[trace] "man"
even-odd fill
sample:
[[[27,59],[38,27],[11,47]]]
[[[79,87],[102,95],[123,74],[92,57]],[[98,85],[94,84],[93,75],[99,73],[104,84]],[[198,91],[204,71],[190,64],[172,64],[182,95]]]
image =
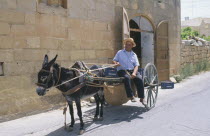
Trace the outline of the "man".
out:
[[[139,62],[137,56],[132,50],[132,48],[136,46],[136,45],[133,39],[132,38],[128,38],[123,41],[124,45],[124,49],[118,51],[113,60],[113,63],[117,65],[117,71],[118,76],[123,77],[125,78],[124,83],[126,91],[127,96],[132,102],[136,102],[136,100],[133,93],[131,85],[131,79],[133,79],[135,84],[137,88],[138,97],[140,98],[140,103],[141,101],[144,105],[144,88],[143,84],[142,77],[138,71]]]

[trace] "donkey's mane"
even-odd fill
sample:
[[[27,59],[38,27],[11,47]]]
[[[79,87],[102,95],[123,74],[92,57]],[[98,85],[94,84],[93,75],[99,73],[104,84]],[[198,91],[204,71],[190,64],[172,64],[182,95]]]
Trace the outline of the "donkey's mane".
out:
[[[54,62],[53,67],[58,68],[60,67],[60,65],[56,63],[55,64]]]

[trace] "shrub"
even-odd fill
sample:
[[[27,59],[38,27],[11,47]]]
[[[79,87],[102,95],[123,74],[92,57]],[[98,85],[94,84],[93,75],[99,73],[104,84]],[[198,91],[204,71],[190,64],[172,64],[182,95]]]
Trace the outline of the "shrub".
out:
[[[210,36],[206,37],[206,36],[201,37],[207,41],[210,41]]]
[[[187,40],[189,36],[200,37],[206,40],[206,41],[210,41],[210,36],[207,37],[204,35],[201,36],[198,31],[194,30],[190,27],[185,27],[187,28],[183,28],[181,31],[181,36],[182,40]]]
[[[188,77],[203,71],[207,71],[210,70],[210,63],[206,60],[199,62],[195,64],[187,64],[182,68],[180,73],[181,79],[184,79]]]
[[[198,33],[199,32],[194,30],[190,27],[185,27],[187,28],[183,28],[181,31],[181,38],[184,40],[188,39],[189,36],[194,36],[198,37],[201,35]]]
[[[182,81],[182,77],[179,75],[175,75],[173,76],[178,83]]]

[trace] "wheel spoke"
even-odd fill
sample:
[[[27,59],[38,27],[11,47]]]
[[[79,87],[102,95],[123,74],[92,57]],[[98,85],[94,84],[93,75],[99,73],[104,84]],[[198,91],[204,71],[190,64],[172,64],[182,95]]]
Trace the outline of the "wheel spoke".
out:
[[[156,87],[155,88],[154,86],[153,91],[156,96],[157,90],[156,92]]]
[[[149,102],[149,88],[147,91],[147,106]]]
[[[153,91],[156,95],[156,91],[154,90],[156,90],[154,86]]]
[[[155,102],[155,100],[153,95],[153,91],[151,91],[152,95],[153,105]]]
[[[150,99],[150,107],[152,107],[152,103],[151,100],[152,102],[151,98],[151,94],[152,95],[150,90],[150,97],[149,95]]]
[[[153,84],[157,76],[156,74],[151,81],[150,84]]]
[[[147,75],[145,78],[147,84],[149,84],[149,81]]]

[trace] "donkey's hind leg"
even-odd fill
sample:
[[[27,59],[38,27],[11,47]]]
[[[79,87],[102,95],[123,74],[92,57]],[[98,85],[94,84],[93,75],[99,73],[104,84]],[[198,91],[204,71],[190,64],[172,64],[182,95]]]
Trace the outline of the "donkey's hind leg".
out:
[[[99,120],[102,121],[103,119],[103,110],[105,99],[103,94],[101,97],[100,95],[100,102],[101,106],[100,111],[100,116]]]
[[[100,99],[98,94],[95,94],[94,96],[96,103],[96,110],[95,115],[93,120],[96,121],[98,120],[99,112],[99,107]]]

